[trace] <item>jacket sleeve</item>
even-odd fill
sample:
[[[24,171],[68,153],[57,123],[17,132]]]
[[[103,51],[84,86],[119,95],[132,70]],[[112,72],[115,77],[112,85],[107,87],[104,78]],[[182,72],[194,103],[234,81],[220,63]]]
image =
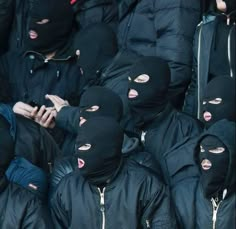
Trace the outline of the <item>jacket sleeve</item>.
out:
[[[68,229],[70,225],[69,224],[69,218],[68,214],[61,201],[61,194],[60,189],[61,188],[57,189],[55,193],[54,193],[50,203],[51,203],[51,215],[53,223],[56,229]],[[60,187],[63,187],[63,185],[60,185]]]
[[[42,202],[35,198],[34,198],[27,204],[27,208],[25,212],[25,214],[21,228],[26,229],[39,229],[37,228],[43,229],[54,228],[51,220],[49,211],[47,207],[41,203]]]
[[[62,159],[60,159],[58,158],[55,162],[52,174],[51,173],[50,192],[50,196],[53,196],[53,194],[57,188],[60,182],[63,178],[64,177],[68,174],[74,171],[75,167],[74,163],[73,162],[73,157],[66,157]]]
[[[198,84],[197,80],[198,68],[198,45],[199,33],[199,29],[197,28],[194,39],[193,48],[193,59],[192,76],[191,81],[189,85],[188,89],[186,93],[184,105],[183,110],[185,112],[196,118],[197,118],[197,109],[198,105],[197,100],[197,96]]]
[[[56,124],[63,129],[68,131],[68,132],[76,134],[79,125],[80,119],[80,112],[79,107],[68,106],[64,106],[58,113],[56,119]]]
[[[0,39],[0,55],[6,51],[7,47],[8,40],[11,29],[12,20],[14,16],[14,10],[13,12],[14,6],[14,1],[12,0],[0,0]]]
[[[143,200],[142,227],[142,228],[163,229],[175,229],[176,227],[176,222],[175,215],[172,209],[173,209],[171,205],[170,196],[168,188],[163,184],[156,178],[153,176],[149,176],[146,180],[146,186],[147,188],[145,192],[145,196]]]

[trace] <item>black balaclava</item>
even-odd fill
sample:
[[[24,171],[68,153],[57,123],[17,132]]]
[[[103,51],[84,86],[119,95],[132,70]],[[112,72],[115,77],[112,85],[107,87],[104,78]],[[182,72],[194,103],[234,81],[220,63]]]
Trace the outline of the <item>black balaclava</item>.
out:
[[[93,117],[102,116],[108,116],[112,117],[119,122],[122,116],[123,112],[123,106],[121,98],[114,92],[110,89],[98,86],[95,86],[88,88],[81,97],[80,104],[80,116],[87,120]],[[94,111],[89,111],[89,109],[93,106],[99,106],[98,110]]]
[[[69,38],[72,30],[73,20],[73,11],[69,1],[67,0],[34,0],[29,14],[29,18],[28,33],[32,30],[36,32],[39,35],[34,39],[30,38],[29,33],[27,36],[26,44],[27,49],[45,54],[55,51],[61,48],[65,45]],[[44,19],[48,19],[49,22],[42,24],[38,24]]]
[[[217,137],[208,135],[209,136],[206,136],[201,140],[200,145],[199,159],[201,175],[200,180],[201,186],[202,184],[203,191],[206,197],[215,197],[219,191],[222,191],[222,188],[225,183],[225,182],[229,167],[229,158],[230,158],[228,149],[227,148]],[[210,160],[205,169],[202,168],[201,163],[203,163],[204,159]],[[216,153],[210,152],[214,149],[218,148],[219,146],[218,153],[214,151]],[[220,148],[222,148],[221,151],[220,150],[219,152]]]
[[[206,128],[208,128],[213,124],[218,121],[222,119],[227,119],[230,121],[236,121],[235,88],[235,81],[233,78],[229,77],[216,77],[211,80],[208,84],[206,88],[202,103],[202,112],[201,121],[205,124]]]
[[[80,50],[80,56],[78,60],[78,64],[82,67],[84,76],[87,81],[92,81],[97,79],[97,77],[100,77],[100,70],[110,62],[116,54],[118,50],[118,46],[117,42],[116,35],[112,29],[108,25],[100,23],[96,23],[89,26],[79,32],[76,36],[74,41],[75,45],[74,44],[75,48]]]
[[[82,174],[90,183],[100,187],[100,186],[104,186],[111,181],[111,180],[116,173],[120,165],[121,161],[121,151],[123,140],[123,132],[121,128],[117,122],[113,119],[108,117],[95,117],[97,118],[92,118],[86,122],[79,128],[75,148],[75,155],[78,159],[78,166]],[[80,149],[83,145],[84,150]]]
[[[10,133],[10,125],[4,117],[0,115],[0,181],[3,176],[4,176],[5,172],[14,156],[14,142],[13,138]]]
[[[144,57],[132,66],[129,73],[129,89],[128,94],[131,89],[138,91],[138,96],[134,98],[128,98],[130,108],[133,115],[133,118],[135,122],[137,127],[141,127],[148,122],[152,120],[162,111],[163,111],[167,104],[167,96],[168,88],[170,81],[170,70],[168,64],[163,60],[157,57]],[[148,82],[144,83],[138,83],[134,81],[136,77],[141,76],[139,75],[146,74],[150,77]]]

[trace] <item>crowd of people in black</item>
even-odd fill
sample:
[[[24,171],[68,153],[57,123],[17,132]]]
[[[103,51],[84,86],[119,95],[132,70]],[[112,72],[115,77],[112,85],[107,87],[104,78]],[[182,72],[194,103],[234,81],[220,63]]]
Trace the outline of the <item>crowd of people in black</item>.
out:
[[[236,0],[45,0],[0,0],[0,205],[0,229],[148,229],[236,229],[236,96],[235,92],[236,58]]]

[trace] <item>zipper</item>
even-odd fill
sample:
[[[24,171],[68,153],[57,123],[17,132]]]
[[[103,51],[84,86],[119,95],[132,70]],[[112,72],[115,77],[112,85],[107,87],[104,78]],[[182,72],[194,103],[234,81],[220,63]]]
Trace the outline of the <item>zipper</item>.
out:
[[[200,28],[198,40],[198,58],[197,56],[198,60],[197,59],[198,63],[198,72],[197,76],[198,80],[197,78],[198,90],[197,94],[198,98],[196,99],[198,99],[197,104],[198,105],[197,108],[197,118],[200,119],[200,105],[201,107],[200,100],[200,62],[201,46],[201,39],[202,29],[202,25]]]
[[[218,210],[220,205],[222,201],[222,199],[217,205],[218,200],[217,202],[218,198],[216,199],[212,198],[211,200],[213,208],[213,214],[212,219],[213,227],[211,228],[215,229],[216,227],[216,223]]]
[[[147,228],[151,228],[150,223],[150,222],[147,218],[146,222],[146,226]]]
[[[234,78],[233,77],[233,72],[231,60],[231,33],[233,29],[233,27],[232,27],[229,33],[228,38],[228,59],[230,70],[230,77]]]
[[[102,229],[105,229],[105,222],[106,224],[105,217],[105,200],[104,196],[105,190],[105,186],[102,190],[102,192],[99,187],[98,189],[100,196],[100,210],[102,213]]]
[[[40,56],[44,61],[44,63],[48,63],[49,60],[60,61],[65,61],[69,60],[72,56],[68,56],[67,58],[59,58],[57,59],[53,58],[47,59],[49,58],[45,58],[45,56],[40,53],[33,51],[28,51],[24,53],[26,54],[25,55],[28,53],[32,53]]]

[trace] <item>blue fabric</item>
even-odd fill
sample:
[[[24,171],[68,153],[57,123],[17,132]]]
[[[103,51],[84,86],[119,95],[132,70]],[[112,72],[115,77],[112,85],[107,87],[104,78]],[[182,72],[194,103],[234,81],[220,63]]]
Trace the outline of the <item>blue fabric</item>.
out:
[[[6,175],[9,181],[16,183],[21,186],[31,191],[41,198],[41,199],[45,199],[47,198],[48,188],[48,180],[47,175],[43,170],[36,166],[32,164],[27,160],[22,157],[16,157],[11,163],[8,168],[6,172]]]
[[[11,106],[10,106],[6,104],[0,103],[0,115],[1,115],[9,122],[10,126],[10,131],[11,135],[15,141],[16,133],[16,119],[12,109]]]

